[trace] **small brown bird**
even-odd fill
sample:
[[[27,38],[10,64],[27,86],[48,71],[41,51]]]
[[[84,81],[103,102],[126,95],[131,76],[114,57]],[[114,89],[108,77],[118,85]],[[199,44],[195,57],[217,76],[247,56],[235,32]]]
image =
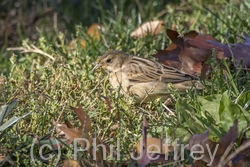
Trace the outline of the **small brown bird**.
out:
[[[153,60],[142,58],[137,56],[133,56],[121,51],[109,51],[99,58],[97,65],[93,69],[100,67],[104,70],[109,74],[109,80],[111,85],[115,88],[120,88],[121,93],[125,95],[133,95],[137,102],[147,102],[151,99],[155,99],[161,96],[164,100],[170,97],[169,84],[171,84],[176,91],[180,92],[184,92],[192,87],[196,87],[198,83],[196,77],[182,72],[176,69],[159,63]]]

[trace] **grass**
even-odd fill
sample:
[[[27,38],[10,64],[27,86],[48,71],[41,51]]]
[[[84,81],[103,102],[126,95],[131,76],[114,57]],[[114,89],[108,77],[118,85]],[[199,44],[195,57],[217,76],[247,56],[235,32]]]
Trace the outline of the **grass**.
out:
[[[112,90],[106,75],[102,71],[91,72],[98,57],[108,50],[122,50],[128,53],[144,57],[149,57],[161,48],[165,48],[170,42],[166,36],[165,32],[156,37],[149,36],[135,40],[128,35],[142,22],[154,19],[160,19],[164,21],[167,28],[175,28],[182,34],[192,29],[205,34],[211,34],[220,41],[226,43],[234,43],[241,40],[242,32],[250,34],[249,3],[245,2],[232,5],[233,2],[218,1],[214,2],[204,1],[184,1],[166,4],[152,0],[146,2],[125,0],[119,2],[94,0],[88,9],[86,2],[77,1],[73,4],[66,2],[62,2],[62,6],[56,6],[59,16],[58,29],[54,29],[52,19],[45,18],[40,21],[36,30],[37,40],[28,39],[29,35],[22,28],[18,33],[20,38],[15,45],[9,45],[10,41],[5,42],[1,50],[2,55],[0,65],[3,74],[0,85],[1,90],[0,97],[1,105],[7,104],[16,99],[20,102],[9,115],[5,118],[5,122],[14,116],[18,117],[30,112],[32,114],[0,133],[5,136],[0,138],[1,142],[0,147],[7,151],[17,166],[32,166],[30,151],[33,137],[41,138],[51,133],[55,134],[52,119],[62,122],[68,120],[77,127],[80,123],[70,107],[80,103],[91,118],[92,126],[96,133],[102,140],[115,139],[119,138],[121,142],[121,160],[116,162],[119,166],[129,158],[129,154],[135,147],[141,136],[142,117],[146,116],[149,124],[148,135],[164,139],[166,131],[171,138],[182,138],[183,142],[187,141],[192,134],[202,133],[212,125],[217,131],[212,134],[218,137],[224,135],[233,123],[232,118],[238,118],[241,122],[240,126],[243,130],[249,123],[240,114],[222,118],[228,121],[222,121],[215,127],[215,119],[207,114],[202,105],[208,96],[216,96],[211,104],[218,105],[215,101],[224,97],[223,102],[228,102],[224,99],[230,99],[233,104],[229,103],[237,111],[244,111],[233,105],[237,98],[241,99],[241,105],[245,112],[249,112],[247,92],[250,86],[249,81],[250,77],[249,72],[244,72],[239,68],[230,70],[224,61],[220,64],[211,58],[208,63],[212,64],[214,69],[210,82],[201,94],[193,90],[184,95],[174,94],[170,108],[177,115],[173,117],[168,117],[160,101],[150,103],[143,106],[134,103],[131,98],[127,98]],[[16,51],[6,51],[6,46],[26,46],[34,43],[39,49],[55,58],[55,62],[43,55],[35,53],[28,53],[22,54]],[[86,25],[97,20],[106,28],[99,41],[91,39],[86,33]],[[70,43],[70,39],[87,39],[85,49],[79,43],[68,51],[66,46]],[[72,148],[63,147],[61,160],[73,157]],[[54,165],[55,159],[45,163],[35,160],[40,166]],[[104,96],[110,100],[111,110],[107,105]],[[93,9],[99,13],[98,20],[95,12],[89,12]],[[112,140],[111,144],[116,145],[117,140]],[[240,95],[246,95],[246,100],[242,99]],[[86,18],[88,24],[83,25]],[[23,11],[29,7],[23,6]],[[232,112],[223,110],[227,114]],[[4,166],[10,165],[7,162]],[[225,68],[223,72],[221,66]],[[83,8],[84,15],[81,13]]]

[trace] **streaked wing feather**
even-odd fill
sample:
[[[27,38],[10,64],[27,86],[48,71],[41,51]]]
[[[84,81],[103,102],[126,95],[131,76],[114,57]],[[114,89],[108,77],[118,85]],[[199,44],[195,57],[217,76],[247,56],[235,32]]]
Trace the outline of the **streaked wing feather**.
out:
[[[127,75],[128,79],[132,82],[141,82],[139,83],[147,82],[158,81],[160,80],[167,83],[177,83],[189,80],[196,79],[196,78],[190,75],[186,74],[171,67],[166,66],[158,63],[159,62],[152,61],[148,59],[145,59],[137,57],[132,57],[127,65],[122,69]]]

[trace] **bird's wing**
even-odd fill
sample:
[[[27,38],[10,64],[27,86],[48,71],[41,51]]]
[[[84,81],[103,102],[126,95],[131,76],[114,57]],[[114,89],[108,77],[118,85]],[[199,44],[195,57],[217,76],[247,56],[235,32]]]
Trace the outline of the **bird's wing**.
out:
[[[166,66],[152,60],[140,58],[141,57],[134,57],[128,61],[126,65],[122,68],[122,72],[126,74],[129,81],[134,82],[138,82],[142,83],[143,82],[162,81],[166,83],[179,83],[185,81],[192,80],[196,80],[196,78],[195,77],[188,74],[186,74],[171,67]]]

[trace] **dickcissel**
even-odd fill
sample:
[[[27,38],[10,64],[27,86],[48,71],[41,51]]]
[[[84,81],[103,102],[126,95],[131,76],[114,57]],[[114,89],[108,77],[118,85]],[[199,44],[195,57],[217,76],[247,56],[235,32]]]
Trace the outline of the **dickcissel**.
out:
[[[106,53],[100,57],[96,65],[93,69],[94,70],[99,67],[106,71],[109,75],[109,80],[111,85],[115,88],[119,88],[122,94],[127,95],[134,95],[136,102],[146,102],[151,99],[155,99],[161,97],[165,100],[170,97],[170,89],[172,88],[178,92],[184,92],[192,87],[197,87],[198,82],[196,77],[185,73],[178,70],[174,68],[161,64],[159,62],[152,60],[143,58],[136,56],[130,55],[124,52],[114,50]]]

